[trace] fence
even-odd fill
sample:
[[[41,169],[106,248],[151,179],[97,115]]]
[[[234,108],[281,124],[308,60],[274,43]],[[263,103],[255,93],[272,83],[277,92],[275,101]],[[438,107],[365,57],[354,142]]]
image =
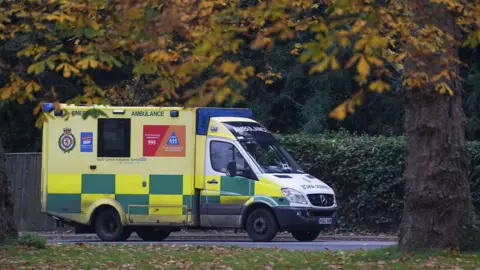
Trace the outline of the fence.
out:
[[[49,231],[56,230],[56,223],[54,219],[40,212],[41,208],[40,200],[41,196],[41,153],[6,153],[6,164],[7,172],[12,182],[12,196],[15,204],[14,217],[17,227],[21,231]]]

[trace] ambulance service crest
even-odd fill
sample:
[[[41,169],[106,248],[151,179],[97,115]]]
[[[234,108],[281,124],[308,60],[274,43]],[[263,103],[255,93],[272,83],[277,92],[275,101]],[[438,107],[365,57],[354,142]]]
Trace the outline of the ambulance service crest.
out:
[[[76,140],[74,136],[71,131],[71,128],[65,128],[63,129],[63,133],[59,138],[59,139],[58,143],[60,148],[64,153],[68,153],[72,151],[74,149],[76,142]]]

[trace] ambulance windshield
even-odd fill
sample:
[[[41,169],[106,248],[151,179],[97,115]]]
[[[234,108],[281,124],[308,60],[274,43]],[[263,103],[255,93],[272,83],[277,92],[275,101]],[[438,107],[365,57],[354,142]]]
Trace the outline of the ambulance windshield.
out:
[[[225,122],[224,124],[231,133],[235,136],[242,146],[251,156],[257,163],[265,173],[290,173],[303,174],[304,172],[287,151],[280,145],[269,131],[259,124],[254,122]]]

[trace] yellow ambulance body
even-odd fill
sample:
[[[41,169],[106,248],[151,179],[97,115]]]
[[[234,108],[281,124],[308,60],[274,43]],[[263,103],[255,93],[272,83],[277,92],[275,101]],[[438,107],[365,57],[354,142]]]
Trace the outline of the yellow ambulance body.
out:
[[[143,240],[160,241],[182,228],[227,228],[244,229],[254,241],[271,241],[279,231],[289,231],[298,241],[313,241],[322,230],[331,226],[336,220],[337,206],[333,190],[323,182],[304,172],[287,152],[277,142],[269,131],[252,119],[252,112],[248,109],[154,107],[77,106],[62,104],[60,110],[55,111],[53,104],[45,103],[42,108],[52,116],[43,127],[42,186],[42,212],[75,227],[77,233],[95,232],[103,241],[124,241],[135,231]],[[102,113],[98,118],[83,116],[91,109]]]

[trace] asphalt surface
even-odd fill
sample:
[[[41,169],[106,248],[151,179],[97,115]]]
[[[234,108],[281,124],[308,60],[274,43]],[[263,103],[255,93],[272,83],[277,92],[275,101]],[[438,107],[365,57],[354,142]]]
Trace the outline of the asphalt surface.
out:
[[[244,241],[197,241],[193,240],[156,242],[140,241],[112,242],[105,242],[97,240],[48,240],[49,243],[54,244],[69,244],[78,243],[93,244],[140,245],[159,244],[181,246],[196,246],[200,245],[205,246],[207,245],[212,246],[235,246],[245,248],[273,248],[293,250],[341,250],[370,249],[374,249],[386,247],[397,244],[397,242],[381,241],[319,241],[309,242],[287,241],[258,242]]]

